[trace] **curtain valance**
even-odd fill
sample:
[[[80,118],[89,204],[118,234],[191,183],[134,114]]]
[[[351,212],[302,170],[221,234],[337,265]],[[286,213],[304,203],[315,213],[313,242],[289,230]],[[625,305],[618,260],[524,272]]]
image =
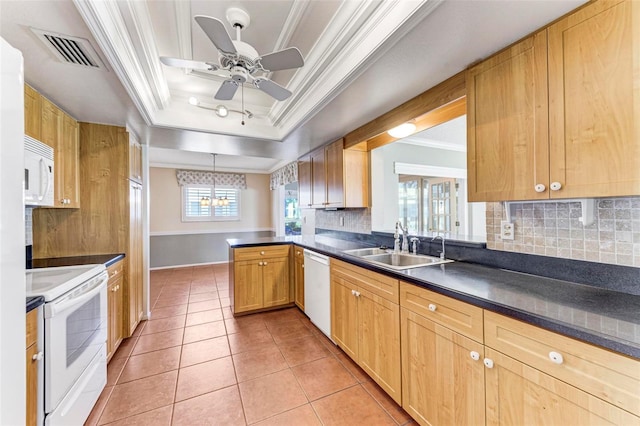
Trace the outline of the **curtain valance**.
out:
[[[298,165],[296,160],[275,171],[271,174],[270,179],[270,189],[275,190],[279,186],[298,181]]]
[[[182,186],[187,185],[199,184],[206,185],[217,185],[237,189],[247,189],[245,174],[212,172],[213,171],[187,170],[176,170],[178,184]]]

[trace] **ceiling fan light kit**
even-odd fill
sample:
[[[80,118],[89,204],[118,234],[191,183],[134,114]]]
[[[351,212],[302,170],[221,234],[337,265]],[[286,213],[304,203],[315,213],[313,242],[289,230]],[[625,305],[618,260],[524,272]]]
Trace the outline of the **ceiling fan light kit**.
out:
[[[194,16],[195,20],[219,52],[219,65],[187,59],[164,57],[159,58],[163,64],[174,67],[197,69],[202,69],[212,71],[222,70],[227,72],[228,77],[220,86],[214,97],[219,100],[232,100],[238,88],[242,86],[247,82],[277,100],[282,101],[290,97],[292,92],[264,76],[254,75],[260,73],[266,74],[270,72],[298,68],[304,66],[304,60],[298,48],[292,47],[260,56],[258,52],[249,44],[241,40],[241,31],[249,26],[251,20],[249,14],[243,9],[236,7],[229,7],[226,12],[226,18],[229,23],[236,31],[236,40],[231,39],[222,21],[214,17],[200,15]]]

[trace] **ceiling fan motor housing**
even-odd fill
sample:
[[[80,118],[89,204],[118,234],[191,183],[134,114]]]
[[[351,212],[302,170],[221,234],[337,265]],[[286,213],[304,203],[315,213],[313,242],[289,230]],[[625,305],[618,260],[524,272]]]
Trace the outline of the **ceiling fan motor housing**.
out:
[[[228,55],[220,54],[219,58],[219,62],[222,68],[226,68],[230,67],[239,66],[243,67],[250,72],[256,71],[256,61],[259,56],[258,52],[249,44],[241,41],[237,41],[232,41],[237,51],[236,55]]]
[[[232,75],[232,79],[239,84],[241,84],[247,81],[248,75],[247,71],[245,68],[238,66],[234,67],[233,67],[230,71]]]

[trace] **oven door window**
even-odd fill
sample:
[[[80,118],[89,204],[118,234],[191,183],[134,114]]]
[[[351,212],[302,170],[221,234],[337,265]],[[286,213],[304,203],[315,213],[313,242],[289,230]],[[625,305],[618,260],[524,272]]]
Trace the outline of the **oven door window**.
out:
[[[100,298],[100,293],[96,295],[70,314],[66,319],[66,363],[67,367],[73,364],[82,354],[95,340],[96,335],[100,333],[102,325]]]

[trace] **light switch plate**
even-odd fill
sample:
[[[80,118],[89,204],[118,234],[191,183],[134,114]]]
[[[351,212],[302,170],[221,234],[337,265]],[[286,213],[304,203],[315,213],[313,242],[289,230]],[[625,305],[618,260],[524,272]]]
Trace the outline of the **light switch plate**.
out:
[[[505,221],[501,221],[500,234],[502,240],[514,240],[514,224],[511,222]]]

